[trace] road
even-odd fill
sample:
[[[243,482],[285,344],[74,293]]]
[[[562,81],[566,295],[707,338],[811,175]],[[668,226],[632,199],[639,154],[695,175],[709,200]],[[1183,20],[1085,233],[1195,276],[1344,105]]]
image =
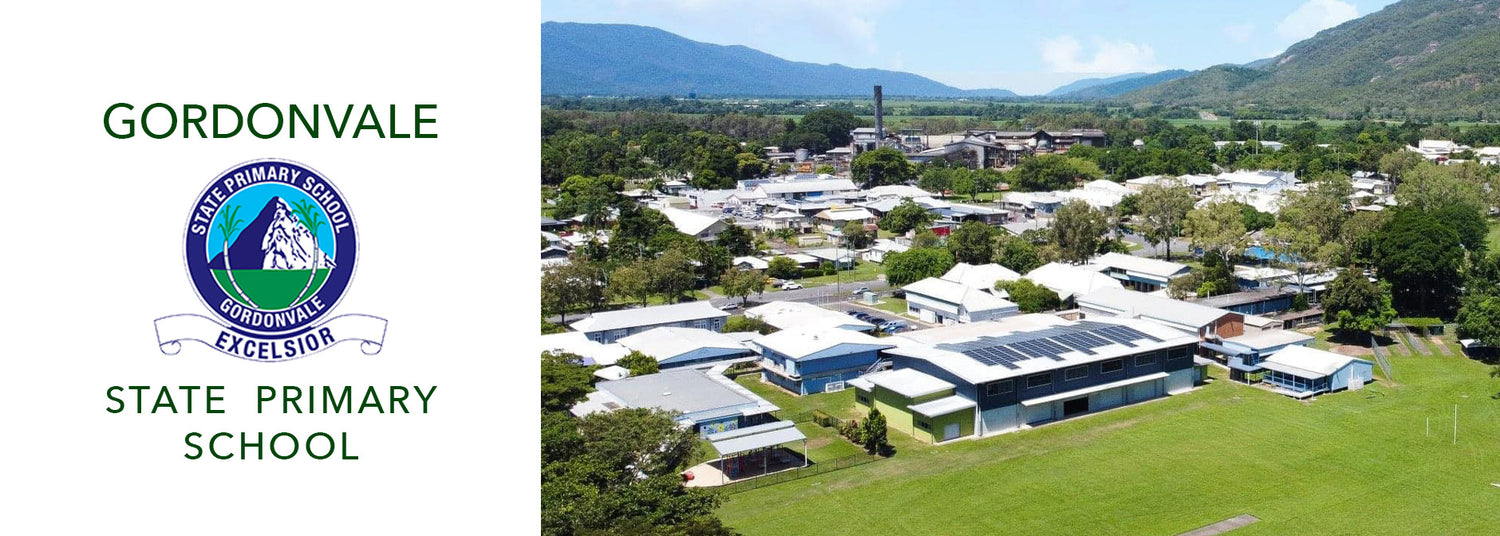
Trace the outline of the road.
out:
[[[884,280],[873,280],[869,281],[855,282],[785,291],[768,291],[761,294],[749,296],[747,306],[753,306],[774,301],[795,301],[815,303],[827,303],[844,301],[850,298],[853,291],[861,287],[867,287],[876,292],[888,290],[888,286]],[[709,300],[714,306],[721,306],[732,301],[738,302],[739,298],[716,297]]]

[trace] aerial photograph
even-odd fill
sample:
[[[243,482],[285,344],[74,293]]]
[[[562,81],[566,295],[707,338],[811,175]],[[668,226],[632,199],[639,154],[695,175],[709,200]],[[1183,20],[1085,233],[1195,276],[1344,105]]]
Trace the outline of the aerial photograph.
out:
[[[978,2],[874,0],[544,0],[540,20],[540,516],[543,535],[1240,535],[1500,534],[1500,0],[1011,0]]]

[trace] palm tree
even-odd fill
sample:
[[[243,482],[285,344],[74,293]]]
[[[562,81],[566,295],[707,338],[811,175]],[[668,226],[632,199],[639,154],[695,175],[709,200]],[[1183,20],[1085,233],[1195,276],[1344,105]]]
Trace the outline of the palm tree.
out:
[[[222,248],[225,273],[232,286],[243,302],[253,307],[258,307],[244,292],[238,285],[234,278],[230,262],[229,248],[232,236],[240,227],[245,222],[237,217],[240,206],[232,206],[220,211],[221,220],[217,227],[223,237]]]
[[[318,230],[326,224],[321,212],[317,210],[317,206],[305,200],[299,200],[293,205],[293,210],[298,216],[299,221],[312,235],[314,242],[314,247],[311,253],[313,260],[312,269],[310,275],[302,290],[289,306],[294,306],[301,302],[302,298],[307,293],[316,277],[320,260],[323,255],[318,243]]]

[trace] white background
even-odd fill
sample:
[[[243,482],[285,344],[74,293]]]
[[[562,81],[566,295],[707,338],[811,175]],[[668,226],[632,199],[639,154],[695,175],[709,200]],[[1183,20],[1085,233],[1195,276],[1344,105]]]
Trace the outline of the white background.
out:
[[[535,5],[498,8],[413,2],[399,5],[253,2],[143,5],[8,3],[0,17],[3,162],[0,221],[0,511],[0,533],[398,533],[533,533],[538,525],[536,315],[538,16]],[[301,161],[322,172],[342,190],[357,222],[361,248],[356,275],[336,313],[367,313],[390,319],[385,350],[369,358],[352,342],[302,360],[275,364],[248,363],[190,343],[175,357],[157,350],[151,320],[174,313],[206,313],[183,271],[182,232],[194,198],[215,175],[233,164],[265,156]],[[103,111],[115,103],[233,104],[246,111],[256,103],[398,106],[408,133],[412,104],[435,103],[438,139],[256,139],[113,139],[103,129]],[[256,385],[438,386],[428,414],[256,415]],[[356,460],[187,460],[183,437],[190,432],[347,432]],[[105,390],[112,385],[223,385],[225,414],[110,414]]]

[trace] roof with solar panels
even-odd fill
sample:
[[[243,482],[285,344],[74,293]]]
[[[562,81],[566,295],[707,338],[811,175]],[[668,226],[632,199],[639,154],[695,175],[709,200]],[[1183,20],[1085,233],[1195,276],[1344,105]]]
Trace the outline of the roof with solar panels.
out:
[[[1197,336],[1147,321],[1115,318],[1092,318],[1073,322],[1050,314],[1026,314],[995,321],[972,323],[910,332],[891,338],[898,346],[885,352],[927,360],[968,381],[976,384],[1095,362],[1199,342]]]

